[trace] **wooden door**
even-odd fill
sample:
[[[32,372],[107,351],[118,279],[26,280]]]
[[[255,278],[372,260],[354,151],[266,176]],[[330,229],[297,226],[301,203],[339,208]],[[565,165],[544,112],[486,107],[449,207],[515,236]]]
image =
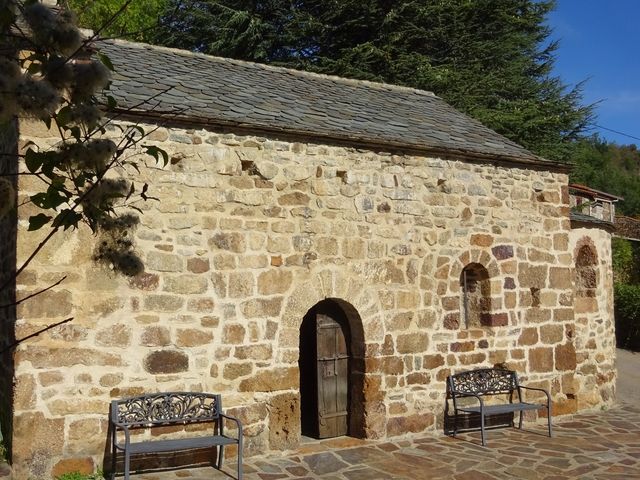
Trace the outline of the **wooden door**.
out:
[[[318,427],[319,438],[329,438],[348,434],[348,419],[349,361],[346,338],[343,330],[340,324],[328,315],[317,314],[316,319],[318,415]]]

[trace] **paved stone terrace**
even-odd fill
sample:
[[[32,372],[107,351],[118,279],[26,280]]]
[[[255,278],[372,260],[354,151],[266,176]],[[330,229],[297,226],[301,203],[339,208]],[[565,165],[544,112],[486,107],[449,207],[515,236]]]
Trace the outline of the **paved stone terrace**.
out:
[[[247,459],[244,471],[246,480],[309,479],[337,480],[446,479],[462,480],[525,479],[563,480],[572,478],[601,480],[640,478],[640,405],[621,404],[611,410],[577,415],[573,418],[556,422],[553,439],[543,436],[544,425],[532,425],[526,433],[511,429],[501,429],[488,432],[488,448],[480,446],[479,433],[462,434],[456,439],[445,437],[419,437],[391,442],[376,442],[342,438],[304,444],[300,449],[285,456],[260,456]],[[218,480],[234,478],[233,459],[225,460],[225,471],[232,476],[217,471],[211,467],[132,475],[132,480]]]

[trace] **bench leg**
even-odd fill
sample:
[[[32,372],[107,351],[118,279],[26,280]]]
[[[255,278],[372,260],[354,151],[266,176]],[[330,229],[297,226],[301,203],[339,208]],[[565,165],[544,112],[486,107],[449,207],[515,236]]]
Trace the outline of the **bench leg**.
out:
[[[552,427],[551,420],[552,416],[551,409],[551,405],[549,404],[547,408],[548,418],[548,431],[549,437],[552,437]]]
[[[238,480],[242,480],[243,476],[242,465],[242,443],[240,442],[238,446],[237,464]]]
[[[113,480],[115,479],[116,471],[116,459],[117,451],[115,445],[115,439],[113,439],[112,444],[112,448],[111,469],[111,479]]]
[[[524,411],[520,410],[519,415],[519,429],[522,430],[523,422],[523,412]]]
[[[223,458],[223,452],[224,446],[222,445],[220,445],[218,450],[218,454],[217,467],[219,470],[222,468]]]
[[[481,436],[482,446],[486,446],[485,435],[485,420],[484,413],[481,413]]]
[[[130,460],[130,452],[126,449],[125,448],[124,471],[124,480],[129,480]]]

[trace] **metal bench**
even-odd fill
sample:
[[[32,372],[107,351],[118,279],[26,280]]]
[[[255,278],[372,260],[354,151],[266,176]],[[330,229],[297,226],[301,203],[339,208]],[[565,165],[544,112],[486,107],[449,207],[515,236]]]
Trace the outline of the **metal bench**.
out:
[[[486,447],[485,436],[485,430],[486,416],[519,412],[519,421],[518,428],[522,429],[524,411],[546,409],[548,420],[548,436],[552,437],[551,412],[551,401],[549,393],[545,389],[539,388],[527,387],[520,385],[515,371],[495,368],[486,368],[467,371],[449,376],[447,382],[448,397],[453,401],[454,419],[452,431],[454,438],[458,432],[458,420],[460,414],[479,414],[482,445]],[[543,392],[546,396],[546,403],[531,403],[523,401],[522,393],[523,389]],[[508,395],[508,402],[486,404],[484,397],[494,395]],[[472,397],[477,400],[479,404],[461,405],[460,399]],[[510,426],[514,427],[512,415]],[[517,398],[513,399],[515,393]]]
[[[111,478],[115,478],[117,453],[121,451],[124,455],[124,479],[129,480],[130,460],[131,455],[156,453],[218,447],[217,463],[212,462],[217,469],[222,467],[224,446],[236,444],[238,449],[237,466],[237,479],[242,480],[242,447],[243,439],[241,422],[236,418],[222,413],[221,395],[217,394],[182,392],[168,392],[144,395],[111,401],[110,413],[112,454]],[[205,422],[214,423],[210,435],[184,438],[152,440],[142,439],[132,439],[132,431],[147,428],[193,424]],[[237,425],[237,439],[224,434],[224,424],[227,419]]]

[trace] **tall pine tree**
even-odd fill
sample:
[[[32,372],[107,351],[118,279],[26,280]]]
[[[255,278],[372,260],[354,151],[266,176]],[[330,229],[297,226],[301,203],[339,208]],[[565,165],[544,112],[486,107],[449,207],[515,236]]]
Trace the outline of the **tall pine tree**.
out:
[[[581,86],[569,89],[551,73],[557,44],[549,41],[550,31],[545,21],[555,2],[550,0],[235,0],[172,0],[156,39],[158,43],[218,55],[361,79],[379,81],[431,90],[458,108],[520,144],[545,157],[561,160],[567,158],[569,142],[578,137],[591,120],[593,108],[581,105]]]

